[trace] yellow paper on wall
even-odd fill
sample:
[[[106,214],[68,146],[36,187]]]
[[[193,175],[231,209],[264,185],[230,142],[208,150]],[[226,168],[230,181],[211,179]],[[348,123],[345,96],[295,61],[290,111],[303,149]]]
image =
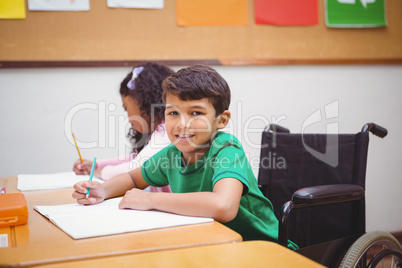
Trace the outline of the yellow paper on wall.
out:
[[[204,26],[227,25],[248,25],[248,4],[247,0],[176,0],[177,25],[182,26]]]
[[[25,5],[25,0],[0,0],[0,19],[24,19],[26,18]]]

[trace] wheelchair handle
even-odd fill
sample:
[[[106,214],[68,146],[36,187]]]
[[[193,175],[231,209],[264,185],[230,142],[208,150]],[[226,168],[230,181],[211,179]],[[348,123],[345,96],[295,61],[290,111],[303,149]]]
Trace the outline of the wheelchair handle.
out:
[[[269,124],[265,127],[264,132],[269,132],[286,133],[290,133],[290,130],[286,128],[276,124]]]
[[[384,138],[388,133],[387,129],[384,128],[374,123],[368,123],[364,125],[362,129],[362,132],[370,132],[379,137]]]

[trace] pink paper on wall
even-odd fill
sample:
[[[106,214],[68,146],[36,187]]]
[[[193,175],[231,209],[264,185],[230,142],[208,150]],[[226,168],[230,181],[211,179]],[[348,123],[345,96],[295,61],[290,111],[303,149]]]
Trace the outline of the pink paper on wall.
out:
[[[318,5],[317,0],[254,0],[255,20],[256,24],[288,25],[313,25],[318,24]]]

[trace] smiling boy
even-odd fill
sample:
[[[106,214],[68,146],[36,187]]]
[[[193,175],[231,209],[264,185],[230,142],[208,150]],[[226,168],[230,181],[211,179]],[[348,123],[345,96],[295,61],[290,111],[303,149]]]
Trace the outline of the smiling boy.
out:
[[[257,182],[240,143],[234,136],[221,131],[229,122],[231,115],[228,110],[230,102],[230,90],[225,80],[212,68],[200,64],[177,71],[163,81],[163,99],[166,105],[165,117],[166,131],[172,143],[144,163],[142,167],[115,177],[102,184],[86,181],[75,184],[73,196],[81,204],[93,204],[101,202],[107,198],[124,195],[119,207],[123,209],[158,210],[189,216],[211,217],[241,234],[244,240],[266,240],[277,241],[278,223],[274,215],[272,205],[259,191]],[[143,191],[148,185],[159,186],[170,185],[172,193],[154,193]],[[90,197],[85,199],[87,187],[91,188]],[[291,241],[288,247],[297,248]]]

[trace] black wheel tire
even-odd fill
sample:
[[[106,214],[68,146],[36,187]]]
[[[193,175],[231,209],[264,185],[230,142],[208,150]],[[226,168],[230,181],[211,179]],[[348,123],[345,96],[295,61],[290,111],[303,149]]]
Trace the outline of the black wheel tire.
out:
[[[339,268],[341,268],[367,267],[365,263],[358,266],[359,262],[361,262],[363,258],[365,258],[368,251],[376,246],[381,246],[384,248],[393,249],[402,252],[402,248],[399,242],[390,234],[387,232],[376,231],[368,233],[363,235],[358,239],[354,242],[347,252],[342,261]]]

